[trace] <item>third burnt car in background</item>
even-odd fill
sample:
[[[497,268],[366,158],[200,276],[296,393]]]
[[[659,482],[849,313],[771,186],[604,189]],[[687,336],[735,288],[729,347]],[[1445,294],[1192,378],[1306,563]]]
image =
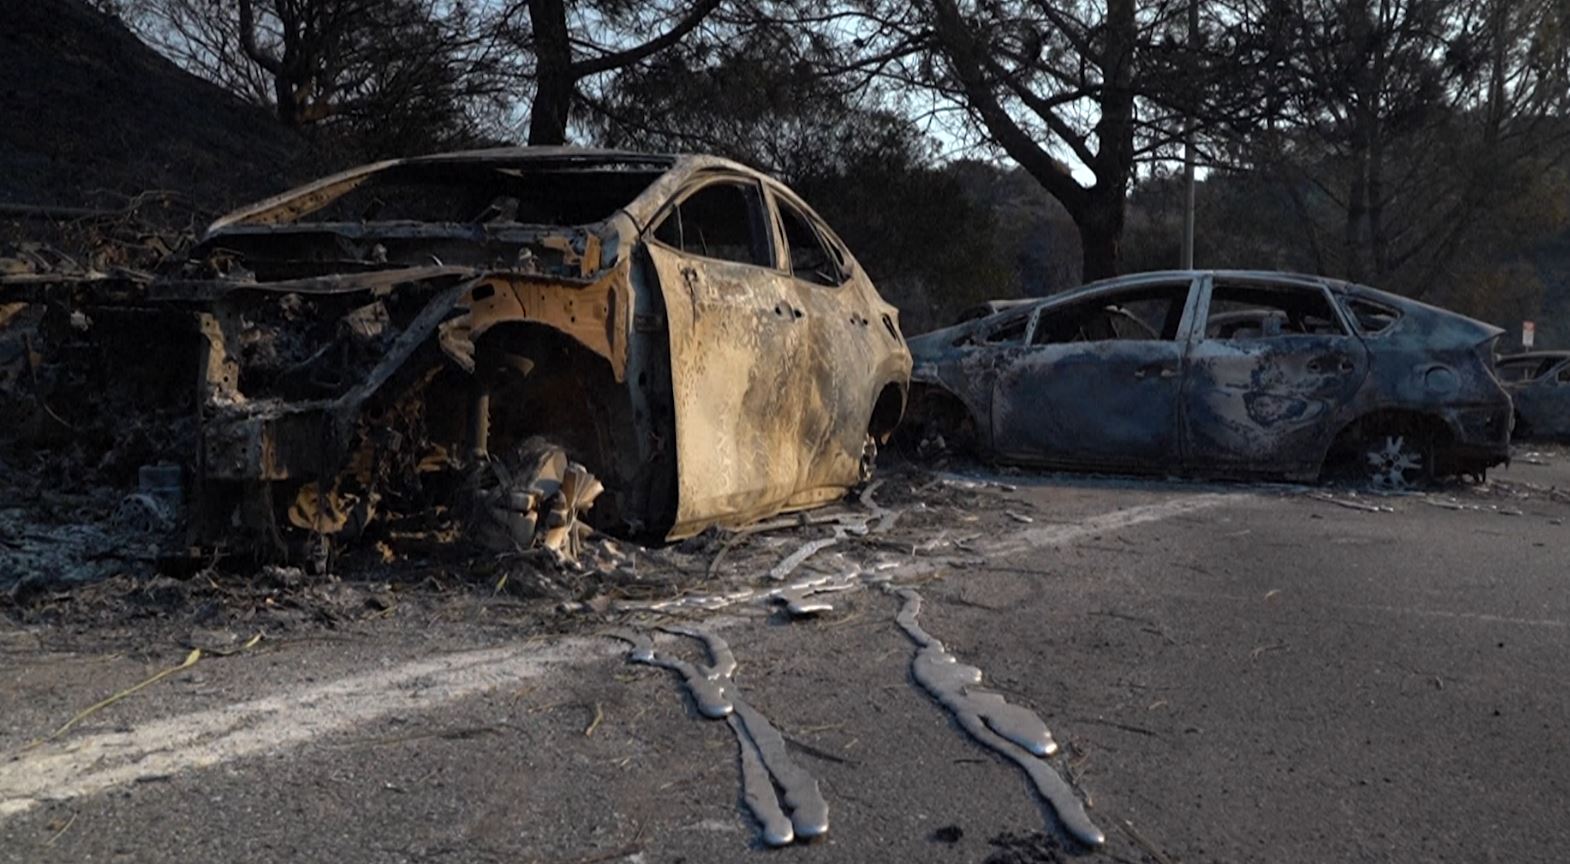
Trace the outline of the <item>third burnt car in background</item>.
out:
[[[1521,439],[1570,440],[1570,351],[1545,351],[1519,354],[1499,358],[1497,365],[1498,374],[1513,398],[1516,415],[1515,437]]]
[[[1175,271],[1122,276],[1034,302],[994,304],[991,314],[909,340],[915,363],[910,415],[926,428],[959,435],[984,455],[1008,463],[1099,470],[1316,478],[1326,465],[1345,465],[1376,486],[1403,486],[1445,473],[1479,473],[1508,458],[1511,402],[1490,368],[1499,328],[1369,287],[1309,276],[1247,271]]]

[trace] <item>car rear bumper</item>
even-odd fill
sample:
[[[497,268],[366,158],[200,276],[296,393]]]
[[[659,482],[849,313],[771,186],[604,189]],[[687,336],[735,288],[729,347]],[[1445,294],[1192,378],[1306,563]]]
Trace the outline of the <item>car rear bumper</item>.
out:
[[[1452,431],[1452,440],[1437,454],[1444,467],[1459,473],[1473,473],[1508,462],[1513,411],[1509,402],[1456,408],[1447,412],[1447,419]]]

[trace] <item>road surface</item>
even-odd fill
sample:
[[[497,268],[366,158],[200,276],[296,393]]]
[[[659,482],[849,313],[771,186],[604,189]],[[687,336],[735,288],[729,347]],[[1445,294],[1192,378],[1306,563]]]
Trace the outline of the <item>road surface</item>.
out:
[[[1075,846],[1016,766],[974,743],[911,677],[915,645],[895,623],[900,600],[875,586],[833,595],[833,612],[798,621],[755,601],[679,615],[679,623],[713,629],[735,651],[739,691],[784,734],[793,761],[818,781],[831,815],[825,839],[770,852],[742,801],[736,739],[725,723],[701,719],[672,672],[626,662],[627,645],[600,631],[657,620],[645,614],[526,631],[476,616],[460,603],[209,657],[91,715],[56,738],[34,745],[83,708],[185,658],[183,647],[124,639],[83,649],[44,627],[0,625],[0,861],[680,862],[737,861],[1139,862],[1562,861],[1570,854],[1570,705],[1564,669],[1570,650],[1570,505],[1549,496],[1469,492],[1384,499],[1282,487],[1010,476],[975,491],[992,505],[978,517],[950,507],[951,530],[932,528],[933,511],[906,500],[898,542],[847,540],[819,554],[832,563],[886,561],[879,574],[922,593],[921,625],[1011,702],[1037,711],[1062,747],[1050,761],[1081,795],[1108,842],[1097,852]],[[1499,474],[1515,490],[1570,486],[1570,466],[1556,459]],[[698,659],[697,643],[664,634],[660,650]],[[908,539],[941,535],[946,548],[900,553]],[[765,550],[777,560],[802,542],[792,536]]]

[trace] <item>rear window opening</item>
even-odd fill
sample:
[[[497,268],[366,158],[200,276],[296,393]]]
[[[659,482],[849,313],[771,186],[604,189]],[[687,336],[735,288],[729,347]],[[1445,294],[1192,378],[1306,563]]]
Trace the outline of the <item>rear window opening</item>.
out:
[[[1206,338],[1226,340],[1252,340],[1297,335],[1348,335],[1323,289],[1218,283],[1213,288],[1205,330]]]
[[[309,224],[381,222],[408,222],[577,226],[601,222],[632,201],[664,172],[643,167],[572,168],[559,165],[417,164],[391,167],[373,175],[295,222]]]
[[[1365,335],[1375,335],[1389,329],[1401,316],[1400,311],[1388,306],[1367,300],[1353,298],[1345,301],[1346,308]]]
[[[654,238],[667,246],[693,255],[762,267],[773,267],[772,247],[767,236],[759,190],[753,184],[724,181],[704,186],[672,208],[653,232]]]

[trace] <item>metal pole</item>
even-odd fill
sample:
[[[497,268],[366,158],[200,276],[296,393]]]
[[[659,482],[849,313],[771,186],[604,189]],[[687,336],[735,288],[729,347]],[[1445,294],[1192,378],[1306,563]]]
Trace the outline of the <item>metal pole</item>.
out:
[[[1191,100],[1190,110],[1185,122],[1184,168],[1185,200],[1181,265],[1183,269],[1192,269],[1194,265],[1195,217],[1196,202],[1195,183],[1195,165],[1193,105]],[[1198,28],[1198,0],[1190,0],[1188,9],[1189,41],[1191,51],[1196,47]],[[1190,76],[1194,75],[1197,70],[1190,69]],[[1190,86],[1194,83],[1191,76]]]

